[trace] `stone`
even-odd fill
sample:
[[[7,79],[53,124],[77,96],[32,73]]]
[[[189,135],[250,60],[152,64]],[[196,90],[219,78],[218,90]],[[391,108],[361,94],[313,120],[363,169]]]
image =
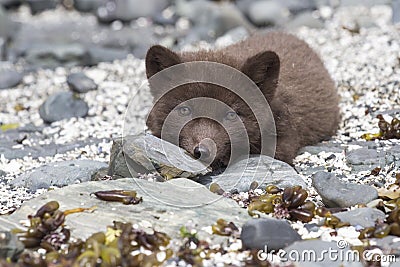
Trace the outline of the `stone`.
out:
[[[5,39],[6,40],[7,40],[13,36],[15,34],[19,27],[19,25],[10,19],[8,15],[1,5],[0,7],[0,37]]]
[[[110,48],[98,46],[91,46],[87,48],[87,54],[88,58],[86,63],[85,61],[85,65],[96,65],[101,62],[111,62],[115,60],[125,59],[129,53],[127,50],[123,49],[114,48]]]
[[[25,201],[17,211],[10,215],[1,217],[0,230],[9,230],[17,227],[21,220],[26,220],[27,215],[36,213],[37,209],[49,201],[59,201],[61,211],[70,209],[97,207],[93,212],[85,212],[68,215],[65,223],[71,231],[71,237],[85,239],[95,232],[106,230],[106,226],[112,225],[114,221],[130,222],[138,225],[141,229],[149,231],[162,231],[174,238],[180,238],[180,228],[188,223],[195,225],[199,238],[210,238],[225,242],[218,236],[208,234],[208,230],[203,228],[213,225],[220,217],[239,226],[245,223],[249,217],[246,210],[239,207],[234,200],[216,195],[203,186],[191,180],[182,178],[174,179],[163,183],[131,178],[124,179],[81,183],[49,191],[33,199]],[[137,205],[125,205],[121,203],[98,200],[92,193],[107,190],[119,190],[135,190],[138,196],[143,198],[143,202]],[[144,227],[150,224],[149,228]]]
[[[20,6],[23,2],[22,0],[0,0],[0,5],[7,9],[16,8]]]
[[[107,0],[74,0],[73,3],[75,9],[81,12],[91,12],[95,13],[99,7],[104,5],[105,3],[106,5]]]
[[[249,36],[249,34],[248,30],[244,27],[241,26],[230,30],[216,40],[215,45],[218,47],[222,47],[230,45],[240,41],[244,39]]]
[[[241,233],[241,238],[243,246],[247,249],[257,249],[262,250],[266,248],[268,252],[272,250],[277,251],[293,243],[293,242],[301,240],[301,236],[294,230],[286,220],[280,220],[273,218],[262,218],[258,219],[252,219],[248,221],[243,225]]]
[[[358,170],[371,170],[375,168],[376,167],[381,167],[385,166],[388,162],[387,162],[385,157],[385,153],[381,152],[379,152],[375,149],[365,148],[360,148],[351,151],[347,153],[346,158],[347,163]]]
[[[98,8],[97,15],[99,21],[102,22],[107,23],[111,22],[115,20],[119,20],[124,22],[128,22],[141,17],[149,17],[159,12],[160,12],[168,6],[169,2],[168,0],[148,0],[144,1],[138,0],[121,0],[113,2],[113,5],[107,4],[103,6]]]
[[[117,177],[135,177],[139,174],[151,173],[157,171],[162,176],[168,179],[176,177],[193,178],[209,173],[211,170],[201,162],[192,158],[185,150],[170,143],[160,139],[152,135],[147,134],[145,135],[131,136],[115,139],[111,151],[109,170],[108,174]]]
[[[7,174],[5,171],[1,170],[0,171],[0,177],[6,176]]]
[[[92,79],[88,77],[83,73],[73,73],[67,76],[67,83],[72,91],[78,93],[85,93],[92,90],[96,90],[97,89],[97,85]]]
[[[87,103],[83,100],[78,98],[71,92],[60,92],[52,95],[40,106],[39,111],[40,116],[44,122],[49,123],[65,119],[76,117],[85,117],[88,113],[89,108]]]
[[[88,53],[84,46],[78,43],[72,44],[65,43],[61,44],[49,43],[37,43],[25,49],[25,57],[28,63],[36,67],[43,68],[54,68],[61,65],[68,66],[88,65],[89,58],[88,57]]]
[[[316,145],[310,146],[306,146],[300,149],[298,154],[301,154],[306,152],[311,154],[312,155],[316,155],[320,153],[320,152],[335,153],[342,153],[343,151],[340,144],[334,143],[329,143],[321,143]]]
[[[395,23],[395,24],[400,22],[400,0],[392,0],[392,12],[393,10],[392,18],[392,22]]]
[[[385,220],[385,214],[381,211],[375,208],[370,208],[366,207],[364,208],[359,208],[352,210],[343,212],[335,213],[334,215],[344,222],[347,222],[354,226],[358,225],[364,227],[364,228],[369,227],[375,226],[376,219],[377,220]]]
[[[189,1],[185,0],[176,0],[176,11],[177,15],[188,18],[193,23],[193,27],[190,32],[190,36],[186,38],[187,42],[201,40],[213,40],[216,38],[221,36],[230,30],[241,26],[251,31],[254,27],[249,22],[238,8],[234,4],[227,2],[215,3],[215,2],[200,0]]]
[[[26,0],[30,8],[32,14],[36,14],[43,11],[50,9],[55,9],[59,3],[59,1],[57,0]]]
[[[304,0],[300,1],[296,0],[280,0],[279,2],[284,6],[293,14],[301,13],[302,12],[307,11],[311,11],[316,9],[317,8],[315,0]]]
[[[278,1],[264,0],[260,0],[252,3],[249,7],[249,18],[255,25],[260,26],[271,26],[282,25],[288,21],[289,14],[290,14],[289,10],[285,7]]]
[[[16,86],[22,81],[23,77],[24,76],[20,73],[14,70],[0,70],[0,90],[3,89],[7,89],[12,88]]]
[[[305,240],[296,242],[283,249],[287,253],[281,253],[280,256],[284,262],[288,261],[293,262],[294,266],[299,267],[307,266],[308,267],[362,267],[363,265],[361,262],[362,256],[356,251],[351,252],[346,243],[342,243],[347,246],[343,247],[340,242],[331,242],[319,240]],[[343,254],[343,258],[339,256]]]
[[[234,191],[244,192],[248,192],[253,181],[257,182],[260,188],[264,187],[271,184],[275,185],[281,188],[289,187],[299,185],[306,189],[306,184],[303,179],[291,166],[286,163],[264,155],[256,155],[258,156],[253,156],[248,159],[244,159],[232,164],[222,174],[206,176],[199,179],[200,183],[210,186],[212,183],[216,183],[225,191],[236,192]]]
[[[366,204],[375,199],[378,198],[378,193],[376,189],[368,185],[347,183],[343,182],[334,175],[336,174],[321,171],[316,173],[312,177],[312,184],[318,193],[321,197],[324,204],[329,207],[348,207],[353,206],[357,204]]]
[[[285,27],[288,29],[293,30],[303,26],[306,27],[310,28],[319,29],[324,27],[324,22],[319,19],[315,17],[311,11],[307,11],[309,12],[304,12],[300,13],[297,15],[287,23]]]
[[[56,186],[60,187],[83,182],[90,181],[96,172],[103,168],[107,168],[107,164],[103,162],[88,160],[72,160],[70,161],[66,161],[50,163],[37,168],[30,173],[23,174],[12,181],[11,184],[15,186],[22,186],[27,188],[31,191],[34,192],[39,189],[43,188],[47,189],[51,186]]]
[[[0,231],[0,259],[5,259],[9,258],[15,261],[17,260],[19,255],[23,252],[25,247],[24,246],[22,242],[18,240],[18,237],[14,234],[10,232],[6,231]]]

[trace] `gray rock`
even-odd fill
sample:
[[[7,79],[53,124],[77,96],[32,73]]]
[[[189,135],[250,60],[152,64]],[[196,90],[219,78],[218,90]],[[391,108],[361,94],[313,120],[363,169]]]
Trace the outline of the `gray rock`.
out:
[[[35,67],[50,68],[54,68],[61,65],[69,66],[87,65],[89,60],[88,56],[87,51],[83,45],[79,44],[70,44],[66,43],[62,44],[40,43],[34,43],[30,47],[26,48],[25,53],[25,57],[28,63],[34,65]]]
[[[45,10],[51,9],[55,9],[57,6],[59,2],[58,0],[26,0],[31,10],[32,15],[33,14],[36,14]]]
[[[5,171],[1,170],[0,171],[0,177],[6,176],[7,174]]]
[[[317,8],[316,3],[316,1],[312,0],[304,0],[300,1],[296,0],[280,0],[279,3],[280,3],[288,9],[291,13],[295,14],[306,11],[311,11],[316,9]]]
[[[74,0],[73,3],[75,9],[81,12],[96,12],[99,7],[105,4],[106,4],[107,0]]]
[[[304,12],[300,13],[293,18],[292,20],[287,23],[285,27],[288,29],[293,30],[303,26],[311,28],[319,29],[324,27],[324,22],[319,19],[315,17],[311,11],[307,12]]]
[[[129,53],[126,49],[111,48],[96,46],[89,46],[87,49],[87,62],[83,62],[87,65],[96,65],[101,62],[111,62],[115,60],[125,59]]]
[[[399,23],[400,21],[400,1],[398,0],[392,0],[392,8],[393,12],[392,19],[393,23]]]
[[[19,255],[23,252],[24,248],[24,246],[22,242],[18,240],[17,236],[7,231],[0,231],[0,259],[5,259],[9,258],[15,261],[17,260]]]
[[[12,88],[16,86],[22,81],[23,77],[24,76],[20,73],[14,70],[0,70],[0,89],[7,89]]]
[[[216,40],[215,44],[220,47],[229,45],[240,41],[244,39],[249,36],[249,34],[248,30],[244,27],[240,26],[242,27],[233,28],[235,29],[230,30]]]
[[[307,152],[313,155],[316,155],[320,153],[321,152],[336,153],[340,153],[344,150],[341,148],[341,144],[329,142],[327,143],[323,143],[312,146],[306,146],[302,148],[299,150],[299,154],[301,154]]]
[[[50,123],[57,121],[74,117],[85,117],[88,113],[89,108],[87,103],[83,100],[75,97],[72,92],[60,92],[52,95],[40,106],[39,111],[40,116],[45,122]]]
[[[282,25],[287,22],[290,14],[289,10],[278,1],[264,0],[259,0],[250,4],[249,9],[249,17],[252,22],[256,25],[260,26],[277,25]]]
[[[22,3],[24,1],[20,0],[0,0],[0,5],[7,9],[15,8],[19,7]]]
[[[343,182],[339,179],[332,173],[322,172],[316,172],[312,177],[312,183],[314,187],[321,197],[325,205],[329,207],[349,207],[358,204],[365,204],[379,197],[376,189],[370,186],[361,184],[355,184],[347,183]]]
[[[171,178],[175,177],[194,178],[200,175],[204,175],[212,171],[200,161],[194,159],[184,150],[170,143],[160,139],[152,135],[140,135],[138,136],[131,136],[115,139],[111,152],[111,156],[109,168],[109,174],[118,177],[135,177],[139,173],[143,174],[158,171],[164,177]]]
[[[260,156],[253,156],[248,159],[244,159],[237,162],[228,167],[222,174],[218,175],[208,176],[200,178],[199,182],[209,186],[212,183],[217,183],[220,187],[226,191],[234,191],[245,192],[249,190],[252,182],[256,181],[260,187],[265,187],[266,185],[273,184],[281,188],[290,187],[290,186],[299,185],[305,189],[306,185],[303,179],[291,166],[286,163],[261,154]]]
[[[371,227],[375,225],[376,220],[384,220],[386,216],[383,212],[375,208],[370,208],[366,207],[364,208],[360,208],[348,211],[336,213],[334,215],[344,222],[347,222],[354,226],[359,225],[363,227]]]
[[[10,19],[5,11],[1,5],[0,7],[0,37],[4,38],[6,40],[13,36],[18,29],[19,25]]]
[[[362,267],[363,265],[361,262],[362,257],[355,250],[353,254],[348,247],[343,248],[338,246],[338,242],[332,242],[317,240],[307,240],[296,242],[284,249],[287,255],[281,254],[279,255],[284,258],[284,261],[292,261],[296,267],[301,267],[305,266],[310,267]],[[334,252],[331,254],[326,252],[329,251]],[[344,257],[340,257],[339,255],[345,255]]]
[[[264,218],[260,219],[252,219],[248,221],[243,225],[241,233],[241,238],[243,246],[248,249],[257,249],[261,250],[267,248],[268,252],[272,250],[276,251],[289,245],[296,241],[301,240],[301,236],[294,230],[286,220],[280,220],[273,218]]]
[[[89,160],[73,160],[71,161],[67,161],[50,163],[37,168],[30,173],[24,174],[18,177],[11,182],[12,185],[25,187],[29,189],[33,192],[41,188],[47,189],[51,186],[56,186],[60,187],[83,182],[90,181],[96,172],[103,168],[107,168],[107,163]]]
[[[1,216],[0,230],[9,230],[18,226],[20,221],[30,214],[34,214],[39,207],[51,200],[59,201],[61,210],[65,210],[80,207],[98,207],[92,212],[85,212],[70,216],[66,219],[66,224],[71,230],[72,237],[79,238],[86,238],[96,232],[106,230],[106,225],[112,225],[114,221],[131,222],[138,225],[141,229],[152,231],[153,226],[155,230],[164,232],[172,237],[179,238],[179,229],[189,222],[196,226],[200,238],[210,238],[222,241],[219,237],[214,235],[210,236],[203,227],[213,225],[220,217],[239,226],[245,223],[249,217],[246,210],[239,207],[235,201],[212,193],[206,188],[188,179],[174,179],[163,183],[131,178],[123,179],[77,184],[46,192],[37,198],[25,201],[20,209],[8,216]],[[137,191],[138,196],[143,197],[143,202],[137,205],[127,205],[117,202],[102,201],[93,196],[92,192],[115,189],[133,190]]]
[[[183,0],[176,0],[176,13],[180,16],[186,17],[192,22],[194,26],[191,30],[192,36],[186,39],[193,41],[200,40],[212,40],[224,34],[230,30],[242,26],[251,31],[253,27],[243,15],[237,7],[231,3],[226,2],[216,3],[210,1],[198,0],[191,1]]]
[[[377,152],[377,149],[361,148],[360,149],[356,149],[351,151],[347,153],[346,158],[348,164],[353,165],[362,165],[366,166],[371,169],[372,169],[378,166],[382,166],[386,163],[385,154],[381,152]]]
[[[392,0],[341,0],[340,3],[341,6],[362,6],[371,7],[377,5],[390,5]]]
[[[97,89],[97,85],[92,79],[88,77],[83,73],[73,73],[67,76],[67,83],[72,91],[74,92],[81,93],[85,93],[92,90],[96,90]]]
[[[170,1],[166,0],[148,0],[144,1],[138,0],[118,0],[120,1],[115,1],[113,5],[106,4],[106,5],[98,8],[97,16],[99,21],[107,23],[116,20],[127,22],[136,19],[140,17],[148,17],[153,15],[161,11],[167,7]]]

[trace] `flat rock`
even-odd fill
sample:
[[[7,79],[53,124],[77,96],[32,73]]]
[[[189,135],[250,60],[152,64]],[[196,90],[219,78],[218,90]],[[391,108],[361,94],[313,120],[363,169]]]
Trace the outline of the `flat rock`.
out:
[[[332,242],[317,240],[307,240],[296,242],[289,246],[284,249],[287,255],[279,255],[288,261],[293,262],[295,267],[301,267],[305,266],[310,267],[361,267],[364,265],[360,262],[362,256],[361,254],[359,259],[352,256],[346,257],[341,257],[338,255],[353,255],[349,250],[347,246],[343,248],[339,248],[337,242]],[[331,254],[338,257],[329,256],[328,251],[333,251],[337,253]]]
[[[349,222],[351,225],[356,226],[354,225],[359,225],[363,227],[371,227],[375,225],[376,220],[380,219],[383,220],[385,219],[385,214],[381,211],[375,208],[370,208],[366,207],[364,208],[359,208],[352,210],[343,212],[335,213],[334,215],[344,222]]]
[[[248,159],[244,159],[237,162],[228,167],[222,174],[207,176],[200,178],[199,182],[208,186],[212,183],[217,183],[220,187],[226,191],[234,191],[245,192],[249,190],[252,182],[256,181],[260,187],[264,187],[267,185],[272,184],[282,188],[299,185],[305,188],[306,184],[303,179],[291,166],[284,162],[262,155],[253,156]]]
[[[19,25],[10,19],[8,15],[1,5],[0,8],[0,37],[2,37],[5,39],[7,39],[13,36],[18,29]]]
[[[285,27],[292,30],[296,29],[303,26],[310,28],[314,28],[316,29],[323,28],[324,26],[324,22],[314,16],[312,11],[308,11],[306,12],[302,12],[295,16],[292,20],[287,23]]]
[[[76,117],[85,117],[88,113],[89,108],[87,103],[83,100],[75,97],[72,92],[60,92],[52,95],[40,106],[39,111],[40,116],[44,122],[49,123],[65,119]]]
[[[143,174],[158,171],[163,177],[170,178],[178,177],[191,178],[195,178],[200,175],[205,175],[212,170],[199,161],[192,158],[185,150],[170,143],[160,139],[152,135],[137,135],[114,139],[113,146],[111,152],[109,170],[109,175],[117,177],[134,177],[139,173]]]
[[[96,90],[97,89],[97,85],[92,79],[88,77],[83,73],[73,73],[67,76],[67,83],[72,91],[74,92],[81,93],[85,93],[92,90]]]
[[[321,197],[325,205],[329,207],[349,207],[358,204],[365,204],[379,197],[376,189],[368,185],[347,183],[343,182],[339,179],[332,173],[322,172],[323,171],[315,173],[312,177],[312,183],[314,187]]]
[[[16,235],[11,233],[12,232],[4,231],[0,231],[0,259],[2,258],[4,259],[9,258],[16,261],[17,260],[19,255],[23,252],[24,248],[24,247],[23,243],[19,241]]]
[[[20,73],[14,70],[0,70],[0,89],[7,89],[12,88],[16,86],[22,81],[23,77],[24,76]]]
[[[249,218],[246,210],[239,207],[234,200],[224,198],[212,193],[205,187],[188,179],[174,179],[163,183],[131,178],[116,180],[89,182],[74,185],[49,191],[36,198],[24,202],[21,208],[11,215],[0,217],[0,230],[9,230],[19,225],[20,220],[25,219],[30,214],[34,214],[39,207],[52,200],[60,202],[60,210],[65,210],[83,207],[97,207],[94,212],[85,212],[68,215],[65,223],[71,231],[72,237],[86,238],[96,232],[106,230],[106,225],[112,225],[113,221],[132,222],[142,228],[146,228],[164,232],[175,238],[180,236],[179,229],[190,221],[196,226],[200,238],[211,237],[202,227],[211,226],[220,218],[230,221],[239,226],[245,223]],[[108,202],[97,199],[92,193],[98,191],[119,189],[137,191],[138,196],[143,197],[143,202],[137,205],[127,205],[117,202]],[[210,238],[219,238],[214,235]]]
[[[395,236],[390,235],[382,238],[371,238],[369,241],[371,245],[375,245],[379,247],[385,255],[395,255],[396,257],[400,257],[400,238],[397,236]]]
[[[36,14],[43,11],[56,8],[59,2],[58,0],[26,0],[31,10],[32,15],[33,14]]]
[[[386,162],[385,158],[385,154],[377,151],[376,149],[364,148],[359,148],[361,149],[356,149],[351,151],[347,153],[346,158],[348,164],[353,165],[366,165],[369,166],[367,167],[372,169],[378,166],[383,166]]]
[[[24,174],[11,181],[11,184],[15,186],[22,186],[27,188],[33,192],[41,188],[48,188],[51,186],[56,186],[60,187],[83,182],[90,181],[96,172],[103,168],[107,168],[107,163],[89,160],[72,160],[70,161],[66,161],[50,163],[42,166],[34,170],[30,173]]]
[[[335,153],[340,153],[344,150],[341,148],[341,144],[331,143],[322,143],[312,146],[306,146],[302,148],[299,150],[299,154],[301,154],[307,152],[313,155],[316,155],[320,153],[320,152]]]
[[[301,240],[301,236],[294,230],[286,220],[280,220],[273,218],[263,218],[261,219],[252,219],[248,221],[243,225],[241,233],[241,238],[243,246],[248,249],[263,249],[267,248],[268,252],[272,250],[276,251],[289,245],[296,241]]]

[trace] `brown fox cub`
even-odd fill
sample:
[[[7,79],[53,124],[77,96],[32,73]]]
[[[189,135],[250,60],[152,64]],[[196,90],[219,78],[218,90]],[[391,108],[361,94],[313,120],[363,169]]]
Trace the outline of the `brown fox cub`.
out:
[[[151,47],[146,55],[146,72],[148,78],[167,68],[182,63],[197,61],[205,61],[222,63],[241,71],[255,83],[270,106],[276,129],[276,150],[275,157],[290,164],[301,147],[319,142],[335,134],[339,120],[338,96],[334,83],[317,54],[304,42],[289,34],[274,32],[262,35],[254,35],[240,42],[218,50],[205,50],[177,53],[158,45]],[[184,84],[166,92],[149,82],[152,95],[159,98],[148,116],[147,125],[150,131],[156,136],[177,144],[202,161],[209,161],[213,168],[226,166],[230,160],[232,145],[242,142],[243,136],[229,133],[241,122],[245,127],[249,142],[249,154],[260,154],[261,132],[267,129],[260,129],[249,106],[236,94],[227,89],[213,84],[201,83]],[[200,97],[211,98],[224,103],[220,108],[190,100]],[[215,114],[213,118],[194,116],[202,109]],[[162,135],[162,129],[166,126],[170,129],[179,129],[175,132]],[[169,115],[168,123],[173,125],[163,125]]]

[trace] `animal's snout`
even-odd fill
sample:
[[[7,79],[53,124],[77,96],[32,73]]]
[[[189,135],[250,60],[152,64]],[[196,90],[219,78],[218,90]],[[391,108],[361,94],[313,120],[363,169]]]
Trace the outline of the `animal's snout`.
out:
[[[194,151],[193,156],[197,159],[201,159],[199,158],[205,159],[209,158],[210,154],[210,150],[205,146],[200,144],[201,145],[197,145],[194,149]]]

